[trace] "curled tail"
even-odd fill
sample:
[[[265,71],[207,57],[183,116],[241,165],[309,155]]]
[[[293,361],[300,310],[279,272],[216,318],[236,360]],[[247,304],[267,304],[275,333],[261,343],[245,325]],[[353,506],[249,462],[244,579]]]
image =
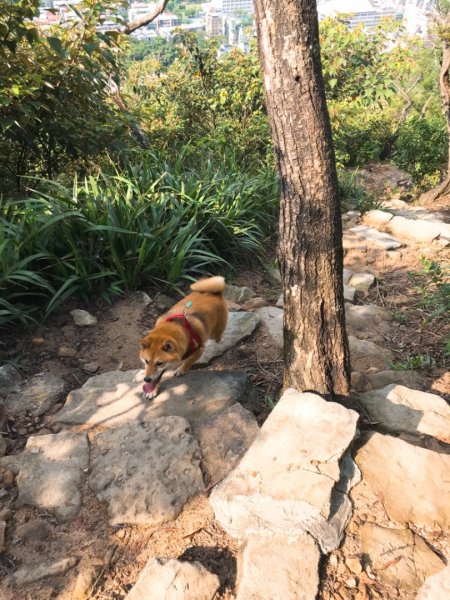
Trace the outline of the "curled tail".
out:
[[[225,281],[223,277],[219,276],[209,278],[200,280],[194,283],[190,286],[192,291],[197,292],[203,293],[218,294],[222,294],[225,288]]]

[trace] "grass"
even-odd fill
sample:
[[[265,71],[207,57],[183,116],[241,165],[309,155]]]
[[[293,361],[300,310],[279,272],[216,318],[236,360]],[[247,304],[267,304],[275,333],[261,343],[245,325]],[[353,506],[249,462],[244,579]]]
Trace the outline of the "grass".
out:
[[[206,162],[200,167],[190,164],[188,147],[172,161],[164,161],[157,154],[150,152],[125,158],[121,171],[111,166],[106,172],[101,172],[69,187],[54,182],[36,181],[28,197],[21,200],[0,199],[0,325],[13,321],[28,323],[38,318],[44,318],[75,293],[88,300],[100,295],[107,300],[126,289],[134,289],[147,284],[158,282],[170,287],[205,273],[215,273],[245,261],[255,260],[262,255],[265,240],[271,231],[276,218],[278,194],[276,179],[270,170],[250,174],[241,170],[237,164],[218,165]]]
[[[343,169],[338,169],[338,175],[339,189],[342,203],[345,208],[348,203],[354,204],[356,210],[362,213],[378,208],[379,208],[379,203],[373,194],[366,190],[362,184],[358,182],[357,175],[357,171],[350,172]]]

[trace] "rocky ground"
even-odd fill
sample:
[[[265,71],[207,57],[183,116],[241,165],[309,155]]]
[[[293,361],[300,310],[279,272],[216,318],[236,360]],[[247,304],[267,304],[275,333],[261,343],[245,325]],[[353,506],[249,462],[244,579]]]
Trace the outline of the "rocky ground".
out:
[[[231,321],[221,345],[211,343],[201,365],[182,379],[165,378],[159,396],[151,403],[142,400],[142,377],[137,358],[137,341],[172,300],[154,290],[131,294],[110,306],[86,306],[88,314],[72,310],[55,317],[32,334],[8,332],[0,342],[5,366],[0,369],[0,506],[0,597],[5,600],[182,598],[187,599],[364,599],[381,598],[442,600],[449,597],[450,517],[450,387],[443,342],[449,335],[448,314],[432,315],[434,306],[417,304],[427,291],[407,272],[423,270],[422,256],[448,265],[450,230],[443,212],[432,212],[390,196],[389,201],[362,216],[353,209],[343,215],[344,226],[346,314],[352,361],[352,396],[344,405],[328,402],[313,394],[288,391],[281,397],[282,302],[277,274],[271,266],[241,274],[227,291]],[[388,167],[382,176],[393,184],[402,176]],[[381,182],[370,170],[366,173],[368,184]]]

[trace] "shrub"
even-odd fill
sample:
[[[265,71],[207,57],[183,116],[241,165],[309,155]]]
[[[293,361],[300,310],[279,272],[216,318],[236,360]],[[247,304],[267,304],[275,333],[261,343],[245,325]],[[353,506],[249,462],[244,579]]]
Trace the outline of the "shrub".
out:
[[[393,158],[396,164],[401,168],[407,171],[415,183],[422,187],[432,182],[436,183],[436,178],[446,166],[448,155],[448,140],[445,122],[443,118],[422,119],[415,117],[407,121],[400,126],[396,137]]]
[[[131,160],[125,160],[123,171],[101,172],[69,187],[53,182],[39,182],[29,198],[20,201],[0,200],[0,323],[19,320],[26,322],[48,314],[71,295],[78,294],[86,299],[101,294],[107,299],[126,288],[135,288],[153,282],[163,282],[172,286],[191,276],[226,268],[228,262],[237,263],[263,255],[263,243],[273,227],[278,199],[278,187],[273,173],[268,169],[253,176],[240,170],[206,163],[197,170],[189,164],[189,148],[175,160],[167,163],[155,153],[134,155]]]

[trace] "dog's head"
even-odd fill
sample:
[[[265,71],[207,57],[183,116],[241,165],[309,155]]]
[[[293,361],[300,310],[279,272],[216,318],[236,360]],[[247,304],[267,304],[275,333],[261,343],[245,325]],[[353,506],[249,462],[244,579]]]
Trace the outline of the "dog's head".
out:
[[[157,384],[166,370],[174,368],[182,361],[182,353],[179,348],[179,343],[175,336],[171,336],[164,332],[159,333],[155,331],[140,340],[141,347],[140,354],[140,358],[144,365],[145,372],[144,381],[154,388]]]

